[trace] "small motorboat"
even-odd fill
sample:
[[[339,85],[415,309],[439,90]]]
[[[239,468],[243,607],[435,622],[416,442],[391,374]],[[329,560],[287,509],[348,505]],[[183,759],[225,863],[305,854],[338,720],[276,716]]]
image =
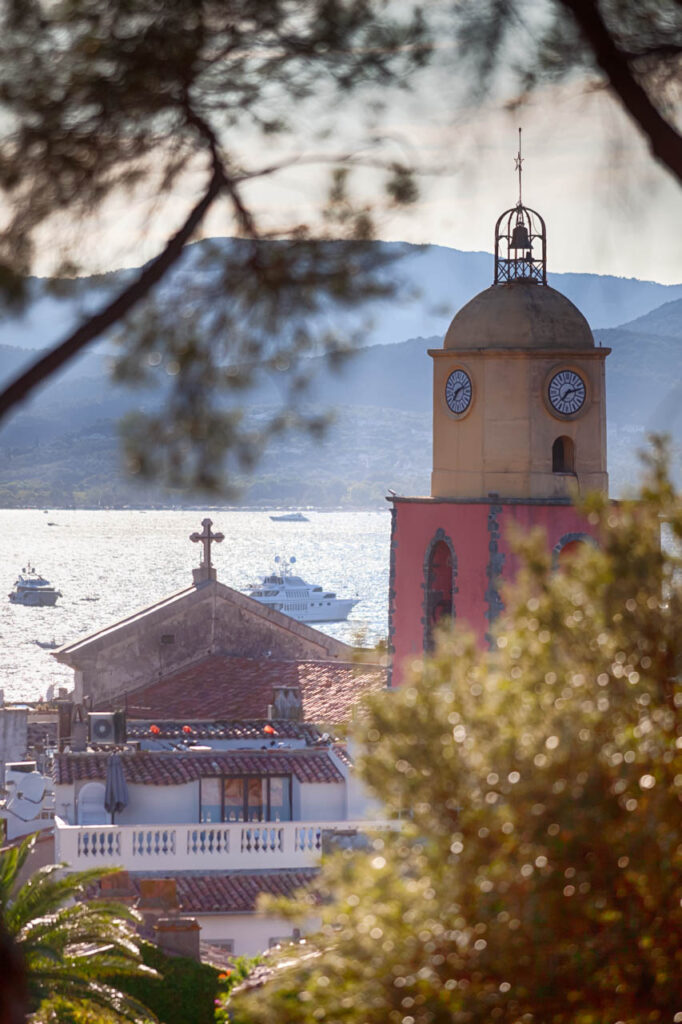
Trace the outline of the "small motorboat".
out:
[[[17,578],[13,589],[8,596],[11,603],[34,607],[39,606],[54,606],[61,594],[49,581],[39,575],[33,566],[28,564]]]
[[[271,521],[278,522],[309,522],[309,519],[300,511],[298,512],[287,513],[280,515],[270,515]]]

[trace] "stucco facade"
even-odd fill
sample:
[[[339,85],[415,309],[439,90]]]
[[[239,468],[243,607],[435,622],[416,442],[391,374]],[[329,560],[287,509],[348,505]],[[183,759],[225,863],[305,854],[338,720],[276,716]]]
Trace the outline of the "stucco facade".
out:
[[[428,351],[433,360],[433,463],[430,497],[392,497],[389,609],[389,643],[392,661],[390,685],[403,683],[410,662],[421,658],[433,647],[436,625],[444,616],[470,628],[483,646],[489,641],[491,626],[502,609],[501,582],[513,579],[518,567],[510,542],[512,527],[544,529],[549,547],[557,554],[578,542],[594,541],[593,529],[571,504],[575,495],[608,490],[606,444],[605,360],[610,350],[596,346],[589,325],[578,309],[566,298],[546,284],[546,242],[543,218],[524,207],[519,199],[517,206],[508,212],[508,234],[496,227],[495,284],[475,297],[454,316],[441,349]]]
[[[545,530],[549,546],[558,553],[567,543],[590,536],[592,529],[570,504],[514,501],[497,499],[486,502],[424,499],[396,498],[393,503],[392,566],[389,608],[389,640],[392,652],[392,686],[403,683],[406,666],[416,658],[421,659],[427,646],[429,622],[428,591],[428,561],[433,545],[445,537],[452,547],[453,616],[456,622],[468,626],[484,644],[490,627],[502,607],[499,589],[501,581],[513,579],[518,567],[518,561],[509,544],[509,530],[512,523],[527,531],[538,526]]]

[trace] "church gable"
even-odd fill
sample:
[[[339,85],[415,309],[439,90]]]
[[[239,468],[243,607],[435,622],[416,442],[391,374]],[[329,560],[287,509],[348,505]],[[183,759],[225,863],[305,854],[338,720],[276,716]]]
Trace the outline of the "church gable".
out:
[[[183,591],[122,621],[58,650],[53,657],[75,670],[76,700],[91,697],[93,704],[100,704],[165,677],[215,654],[251,658],[268,657],[285,660],[350,660],[353,649],[341,643],[214,580],[209,580]]]

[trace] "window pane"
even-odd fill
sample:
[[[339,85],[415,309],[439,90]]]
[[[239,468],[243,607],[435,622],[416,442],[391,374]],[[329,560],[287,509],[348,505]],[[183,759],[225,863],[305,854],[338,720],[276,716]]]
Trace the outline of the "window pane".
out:
[[[221,816],[220,780],[216,778],[201,779],[200,816],[200,822],[220,822]]]
[[[226,778],[224,782],[225,818],[226,821],[240,821],[244,820],[244,779],[240,778]]]
[[[290,779],[287,775],[283,777],[270,777],[270,820],[279,821],[284,821],[291,820],[290,791]]]
[[[265,819],[267,814],[267,778],[255,777],[251,777],[247,779],[247,819],[250,821],[261,821]]]

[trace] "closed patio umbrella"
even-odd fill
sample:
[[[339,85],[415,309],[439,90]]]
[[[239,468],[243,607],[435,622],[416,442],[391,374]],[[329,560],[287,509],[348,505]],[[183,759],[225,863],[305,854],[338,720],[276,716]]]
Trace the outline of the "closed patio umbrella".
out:
[[[123,810],[127,805],[129,798],[127,785],[124,775],[122,761],[119,754],[113,753],[108,757],[107,764],[104,804],[106,811],[111,814],[111,821],[113,825],[115,814]]]

